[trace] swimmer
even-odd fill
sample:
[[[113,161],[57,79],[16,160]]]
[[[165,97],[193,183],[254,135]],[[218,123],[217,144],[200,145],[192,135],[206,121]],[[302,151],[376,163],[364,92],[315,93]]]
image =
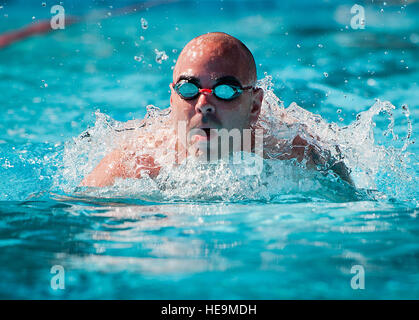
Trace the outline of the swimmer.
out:
[[[205,151],[210,151],[211,142],[223,128],[229,131],[235,130],[242,134],[247,130],[251,132],[251,151],[255,150],[255,132],[257,128],[264,94],[263,89],[256,87],[257,76],[255,61],[251,52],[241,41],[225,33],[213,32],[196,37],[187,44],[181,52],[174,68],[171,88],[169,124],[173,129],[173,136],[180,138],[179,124],[183,124],[184,130],[190,139],[186,144],[173,141],[170,133],[156,132],[147,137],[147,145],[152,144],[155,151],[172,150],[176,155],[177,165],[189,157],[199,157]],[[144,141],[144,136],[137,140],[137,145],[121,143],[120,147],[107,154],[90,174],[83,179],[81,186],[100,187],[113,185],[117,178],[140,178],[145,171],[152,178],[157,177],[162,166],[167,165],[152,154],[137,152],[143,148],[140,141]],[[306,135],[298,134],[290,140],[279,141],[272,138],[263,136],[263,158],[273,158],[281,160],[295,159],[300,162],[304,161],[308,169],[317,169],[321,167],[325,171],[333,171],[348,183],[352,183],[349,171],[341,160],[337,160],[324,150],[319,150],[318,146],[302,137],[312,136],[307,131]],[[298,120],[288,115],[284,109],[279,126],[294,125]]]

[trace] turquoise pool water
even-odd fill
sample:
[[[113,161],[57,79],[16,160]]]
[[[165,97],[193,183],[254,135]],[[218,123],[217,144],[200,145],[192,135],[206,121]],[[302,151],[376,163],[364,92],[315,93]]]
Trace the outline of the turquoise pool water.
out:
[[[64,1],[66,14],[87,17],[82,22],[53,33],[32,37],[0,50],[0,298],[93,299],[350,299],[419,299],[418,159],[416,139],[418,110],[419,4],[365,3],[365,29],[352,29],[350,25],[352,1],[225,1],[183,1],[155,6],[132,14],[118,15],[112,9],[132,4],[132,1],[104,2]],[[85,190],[77,187],[84,174],[95,164],[109,145],[110,132],[121,122],[145,117],[147,104],[167,108],[172,67],[182,47],[193,37],[209,31],[224,31],[242,40],[253,51],[258,67],[258,78],[266,85],[272,76],[272,93],[281,99],[286,107],[293,102],[323,118],[323,125],[342,128],[346,133],[340,142],[348,154],[357,156],[351,163],[358,187],[353,188],[340,181],[306,172],[288,163],[267,163],[271,171],[253,179],[217,169],[168,173],[156,183],[148,180],[119,182],[116,187],[102,190]],[[50,1],[0,1],[0,33],[51,17]],[[51,267],[61,265],[65,271],[65,289],[51,289]],[[365,272],[365,290],[351,288],[351,267],[361,265]],[[79,138],[87,129],[91,135],[91,140]]]

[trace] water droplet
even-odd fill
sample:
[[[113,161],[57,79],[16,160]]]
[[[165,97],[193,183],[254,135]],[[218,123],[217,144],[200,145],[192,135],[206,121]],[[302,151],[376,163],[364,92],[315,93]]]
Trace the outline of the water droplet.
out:
[[[143,41],[144,39],[144,37],[142,36],[140,36],[140,40]]]
[[[324,77],[328,78],[327,77],[329,76],[327,72],[323,72]]]
[[[336,111],[339,115],[342,111],[342,109],[337,109],[337,111]]]
[[[139,62],[143,59],[142,58],[141,56],[134,56],[134,59]]]
[[[384,54],[387,55],[388,53],[388,51],[385,51]]]
[[[419,35],[415,33],[412,33],[409,38],[410,41],[415,44],[419,43]]]
[[[172,51],[173,53],[177,53],[177,49],[173,49]]]
[[[46,7],[46,3],[44,2],[43,1],[41,5],[43,6],[41,7]]]
[[[156,62],[160,64],[161,64],[163,60],[164,61],[168,59],[168,57],[165,52],[166,51],[158,51],[156,48],[154,51],[156,55],[156,59],[155,57]]]
[[[145,20],[147,19],[141,18],[141,25],[142,29],[146,30],[148,27],[148,22]]]
[[[301,45],[299,44],[295,45],[299,48],[301,48]]]
[[[321,44],[318,44],[319,49],[320,48],[321,48],[325,47]]]

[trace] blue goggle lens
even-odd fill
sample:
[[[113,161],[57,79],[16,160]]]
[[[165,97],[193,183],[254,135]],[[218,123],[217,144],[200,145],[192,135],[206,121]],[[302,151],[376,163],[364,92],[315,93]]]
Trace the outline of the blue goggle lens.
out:
[[[214,88],[214,92],[215,96],[222,99],[229,100],[233,98],[238,94],[238,90],[235,88],[229,85],[225,84],[220,84],[222,85],[219,85]]]
[[[199,92],[199,88],[194,84],[189,82],[184,82],[176,85],[177,90],[176,90],[182,97],[190,99],[190,98],[194,98]]]

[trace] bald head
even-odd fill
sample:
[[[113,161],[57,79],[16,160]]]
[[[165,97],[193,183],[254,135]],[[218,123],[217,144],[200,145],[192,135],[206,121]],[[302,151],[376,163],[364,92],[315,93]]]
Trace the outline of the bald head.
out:
[[[248,48],[239,40],[225,33],[219,32],[214,32],[201,35],[191,40],[183,49],[178,58],[173,74],[173,80],[175,83],[181,74],[187,73],[190,66],[197,63],[204,65],[206,70],[210,73],[216,70],[220,71],[224,70],[226,74],[235,73],[234,76],[237,76],[243,85],[254,84],[257,79],[255,62],[252,54]]]

